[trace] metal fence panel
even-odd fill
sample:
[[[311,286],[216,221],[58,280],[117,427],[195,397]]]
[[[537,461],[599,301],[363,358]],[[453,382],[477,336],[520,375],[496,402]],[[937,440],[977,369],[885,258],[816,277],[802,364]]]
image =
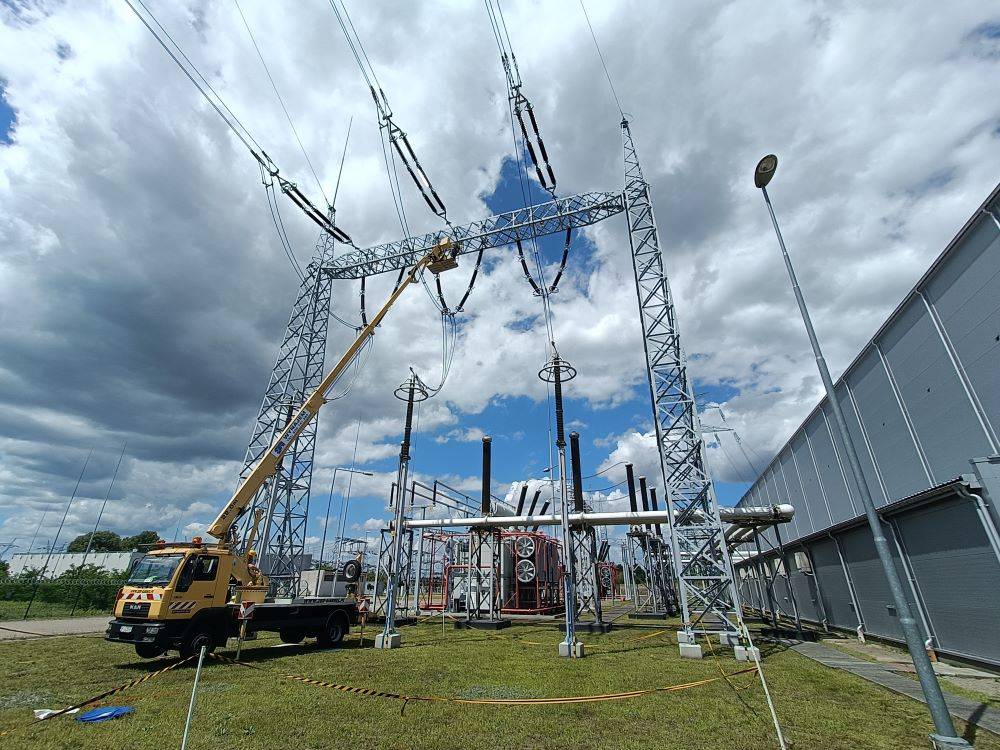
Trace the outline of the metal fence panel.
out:
[[[941,649],[982,659],[1000,662],[1000,629],[996,626],[1000,613],[1000,566],[974,507],[970,501],[957,497],[905,511],[893,517]]]

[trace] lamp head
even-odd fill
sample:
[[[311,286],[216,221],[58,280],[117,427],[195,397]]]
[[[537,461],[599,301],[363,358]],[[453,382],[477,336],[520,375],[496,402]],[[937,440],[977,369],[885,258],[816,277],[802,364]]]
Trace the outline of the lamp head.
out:
[[[754,172],[754,180],[755,186],[759,189],[763,189],[770,181],[775,173],[778,161],[776,156],[772,154],[768,154],[759,161]]]

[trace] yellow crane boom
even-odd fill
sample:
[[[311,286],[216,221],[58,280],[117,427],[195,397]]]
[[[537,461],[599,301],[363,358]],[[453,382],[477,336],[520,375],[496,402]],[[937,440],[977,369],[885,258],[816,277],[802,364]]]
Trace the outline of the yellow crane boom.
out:
[[[425,267],[437,272],[448,270],[457,266],[453,243],[446,238],[437,245],[416,263],[377,313],[359,333],[357,337],[338,362],[329,372],[317,388],[300,407],[251,472],[241,484],[207,531],[211,535],[220,540],[226,539],[233,525],[250,503],[258,490],[270,476],[274,474],[280,461],[288,448],[311,421],[326,402],[325,395],[369,338],[408,285],[414,281]]]

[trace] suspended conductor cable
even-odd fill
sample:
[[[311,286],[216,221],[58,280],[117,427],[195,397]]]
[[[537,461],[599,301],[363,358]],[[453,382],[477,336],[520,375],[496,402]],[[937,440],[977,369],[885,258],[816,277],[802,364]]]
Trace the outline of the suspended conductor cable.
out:
[[[276,212],[276,199],[273,193],[273,181],[261,164],[260,166],[261,178],[265,188],[265,194],[272,220],[282,248],[294,271],[301,281],[304,281],[304,275],[285,234],[283,225],[279,220],[280,215]]]
[[[358,379],[359,375],[365,368],[371,357],[371,353],[374,347],[375,337],[370,337],[352,359],[354,374],[342,393],[326,398],[327,402],[341,399],[345,397],[350,393]]]
[[[213,87],[142,0],[136,0],[163,35],[156,30],[130,0],[125,0],[127,5],[165,51],[248,150],[261,167],[265,169],[278,183],[281,189],[311,220],[336,239],[357,248],[348,234],[333,225],[325,215],[316,208],[295,184],[280,176],[278,168],[252,135]],[[166,43],[164,37],[169,41],[173,48]],[[208,95],[209,90],[214,97]]]
[[[609,86],[617,107],[623,118],[625,116],[611,77],[602,52],[585,6],[583,0],[579,0],[581,8],[583,12],[602,66],[608,82]]]
[[[297,130],[281,95],[271,74],[249,24],[243,12],[238,0],[232,0],[243,22],[255,50],[276,97],[278,102],[282,109],[297,143],[322,195],[327,205],[331,205],[329,200],[311,160],[304,146]]]
[[[149,31],[164,50],[187,77],[238,138],[250,151],[254,153],[254,145],[257,149],[262,150],[259,144],[242,124],[238,117],[232,112],[221,97],[191,61],[142,0],[136,0],[177,51],[176,55],[130,0],[124,0],[130,9]],[[204,87],[198,82],[183,62],[178,58],[177,53],[181,56],[204,84]],[[209,96],[205,88],[212,92],[218,103]]]

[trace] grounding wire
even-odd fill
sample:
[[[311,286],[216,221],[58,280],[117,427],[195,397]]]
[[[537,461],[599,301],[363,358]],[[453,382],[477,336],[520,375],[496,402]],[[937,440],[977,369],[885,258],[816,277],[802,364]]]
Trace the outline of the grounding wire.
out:
[[[283,111],[298,145],[308,166],[327,205],[332,205],[323,187],[319,177],[307,152],[281,95],[272,76],[238,0],[232,0],[243,22],[255,50],[280,106]]]
[[[354,367],[354,374],[342,393],[325,399],[329,401],[339,400],[349,395],[355,384],[360,374],[368,364],[374,347],[374,337],[370,337],[352,359],[352,363]]]
[[[581,8],[583,12],[597,52],[611,91],[617,107],[623,118],[625,117],[622,107],[617,94],[602,52],[585,6],[583,0],[579,0]]]

